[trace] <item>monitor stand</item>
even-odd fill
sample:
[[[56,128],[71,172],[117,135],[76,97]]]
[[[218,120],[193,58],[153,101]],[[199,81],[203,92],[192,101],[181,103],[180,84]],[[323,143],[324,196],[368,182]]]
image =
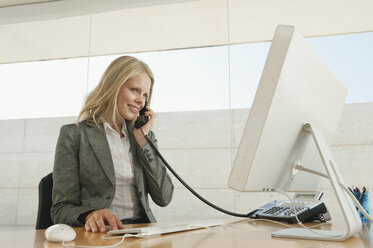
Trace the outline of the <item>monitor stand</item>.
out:
[[[340,207],[348,229],[344,232],[340,231],[320,230],[312,229],[313,231],[303,228],[292,228],[280,230],[272,233],[272,237],[307,239],[333,241],[342,241],[348,239],[353,235],[360,232],[362,227],[362,223],[350,196],[340,187],[339,182],[343,183],[342,177],[333,158],[327,143],[321,132],[315,127],[308,123],[304,125],[303,129],[311,134],[315,143],[328,176],[334,192]]]

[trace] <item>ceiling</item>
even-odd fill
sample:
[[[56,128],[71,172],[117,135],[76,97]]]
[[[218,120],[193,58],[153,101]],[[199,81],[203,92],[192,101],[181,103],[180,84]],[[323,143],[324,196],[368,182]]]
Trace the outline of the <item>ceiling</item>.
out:
[[[51,2],[58,1],[63,1],[61,0],[0,0],[0,8],[3,7],[7,7],[16,6],[32,4],[39,3]]]
[[[113,11],[121,9],[135,8],[176,3],[197,1],[199,0],[0,0],[0,25],[44,20],[64,18],[76,16],[88,15],[102,12]]]

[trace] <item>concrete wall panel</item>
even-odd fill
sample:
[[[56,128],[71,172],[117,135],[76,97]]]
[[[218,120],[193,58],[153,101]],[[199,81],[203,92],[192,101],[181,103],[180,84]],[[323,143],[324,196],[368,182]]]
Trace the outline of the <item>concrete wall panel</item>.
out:
[[[196,111],[158,114],[156,130],[161,152],[177,173],[198,192],[217,205],[236,212],[245,213],[273,199],[281,200],[286,198],[278,193],[246,193],[236,192],[226,186],[232,164],[237,150],[238,143],[230,140],[232,132],[236,140],[240,139],[247,116],[249,110],[232,110],[230,122],[230,110]],[[40,179],[52,170],[54,150],[41,152],[24,150],[19,152],[19,147],[13,146],[14,151],[0,152],[0,167],[4,173],[0,175],[0,197],[5,200],[0,205],[0,218],[0,226],[27,226],[34,227],[37,210],[37,185]],[[373,134],[370,130],[370,115],[373,103],[363,103],[361,104],[346,104],[336,136],[331,150],[346,184],[360,187],[366,186],[373,191],[373,185],[371,181],[373,157],[373,145],[366,144],[366,140],[373,140]],[[197,199],[172,177],[175,185],[175,195],[170,205],[164,208],[157,206],[151,202],[151,206],[159,222],[176,221],[183,221],[197,219],[231,218],[208,207]],[[0,130],[4,144],[13,137],[7,134],[12,132],[10,127],[14,126],[16,134],[18,129],[26,130],[21,138],[42,139],[47,143],[55,139],[58,134],[60,126],[66,123],[71,123],[76,117],[55,118],[28,120],[6,120],[0,121]],[[319,189],[326,192],[325,200],[328,207],[333,212],[333,216],[337,216],[340,211],[329,182],[322,178]],[[349,142],[349,137],[354,137],[353,142]],[[355,134],[359,129],[359,135]]]

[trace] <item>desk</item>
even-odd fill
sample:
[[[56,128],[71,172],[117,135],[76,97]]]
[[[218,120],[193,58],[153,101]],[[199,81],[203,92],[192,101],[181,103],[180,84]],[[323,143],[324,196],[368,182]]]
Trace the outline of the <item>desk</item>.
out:
[[[361,233],[343,242],[333,242],[291,239],[272,238],[270,232],[284,228],[282,226],[275,224],[257,221],[258,222],[242,223],[237,224],[228,227],[211,230],[196,230],[164,235],[145,239],[127,238],[120,247],[142,248],[146,247],[159,248],[186,248],[219,247],[224,248],[259,247],[265,248],[270,247],[283,248],[342,248],[346,247],[361,248],[368,248],[373,247],[373,227],[369,224],[364,224]],[[29,230],[25,231],[4,231],[0,232],[0,247],[13,248],[25,248],[30,247],[37,248],[62,247],[61,243],[54,243],[46,241],[44,237],[44,230]],[[75,228],[77,235],[75,242],[76,245],[110,245],[115,243],[120,240],[109,240],[105,241],[101,240],[102,233],[91,233],[85,232],[84,228]],[[136,225],[124,225],[130,227],[142,226],[138,224]]]

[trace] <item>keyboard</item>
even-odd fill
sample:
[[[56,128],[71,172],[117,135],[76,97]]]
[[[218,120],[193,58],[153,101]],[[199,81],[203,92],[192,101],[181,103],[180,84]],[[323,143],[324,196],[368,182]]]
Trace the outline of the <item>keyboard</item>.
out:
[[[152,226],[133,228],[128,228],[116,230],[112,230],[108,231],[108,234],[118,235],[127,234],[131,234],[135,236],[140,238],[152,236],[178,232],[198,229],[211,227],[218,226],[224,224],[224,221],[220,220],[206,220],[202,221],[195,222],[179,223],[163,223]]]

